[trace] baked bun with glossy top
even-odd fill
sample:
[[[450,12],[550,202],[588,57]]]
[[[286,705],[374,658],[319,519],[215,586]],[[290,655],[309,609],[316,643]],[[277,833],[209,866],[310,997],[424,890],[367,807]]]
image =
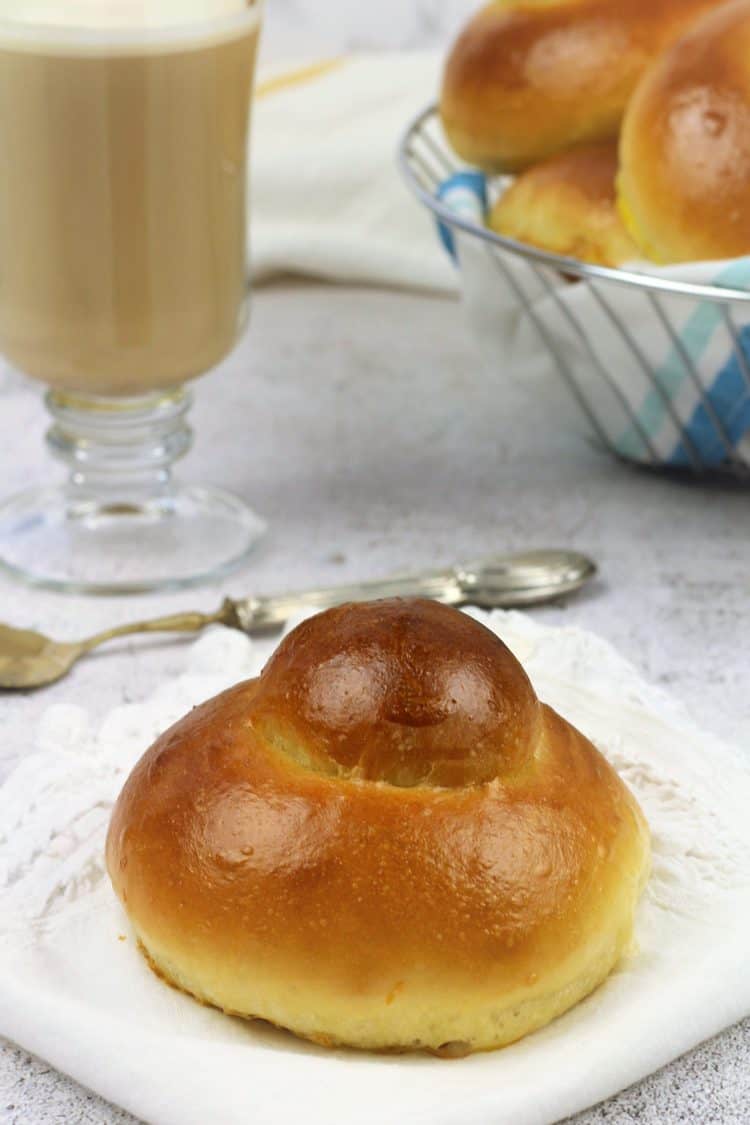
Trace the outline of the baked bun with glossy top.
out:
[[[666,263],[733,257],[750,253],[750,1],[739,0],[704,18],[659,60],[640,85],[626,113],[621,140],[619,186],[620,207],[628,228],[646,256],[657,262]]]
[[[468,162],[489,171],[516,171],[585,141],[615,138],[630,96],[647,66],[700,16],[727,0],[494,0],[471,20],[449,54],[443,80],[441,114],[445,132],[455,151]]]
[[[107,841],[108,873],[151,963],[168,982],[231,1014],[263,1018],[319,1043],[375,1049],[428,1049],[452,1054],[499,1047],[541,1026],[583,998],[604,979],[630,944],[634,912],[649,862],[648,829],[632,795],[597,750],[560,716],[540,703],[520,664],[497,637],[469,616],[430,602],[393,600],[335,608],[303,623],[284,639],[258,679],[244,682],[197,708],[163,735],[136,765],[116,804]]]
[[[616,141],[604,141],[581,146],[550,158],[518,175],[494,206],[487,224],[498,233],[547,251],[595,264],[612,267],[634,261],[641,256],[625,227],[617,208],[615,187],[618,161]]]

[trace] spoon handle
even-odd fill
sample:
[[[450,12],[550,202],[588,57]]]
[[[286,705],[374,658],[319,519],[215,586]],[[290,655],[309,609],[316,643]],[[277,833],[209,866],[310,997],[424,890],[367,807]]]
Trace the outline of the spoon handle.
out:
[[[81,642],[79,647],[83,654],[110,640],[129,635],[159,632],[177,632],[194,633],[213,623],[233,624],[231,607],[226,601],[218,613],[208,614],[196,612],[186,612],[141,622],[118,626],[101,632]]]
[[[233,624],[249,633],[277,628],[301,611],[322,609],[351,601],[395,597],[424,597],[454,606],[472,603],[484,608],[517,607],[538,604],[577,590],[596,572],[595,564],[584,556],[570,551],[537,551],[518,555],[494,556],[464,565],[418,574],[399,575],[386,579],[267,597],[252,597],[230,602],[236,618]]]

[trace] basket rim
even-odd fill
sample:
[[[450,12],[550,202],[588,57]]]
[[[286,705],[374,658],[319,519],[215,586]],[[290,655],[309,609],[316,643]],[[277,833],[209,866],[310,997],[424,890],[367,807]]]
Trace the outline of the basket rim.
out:
[[[458,215],[419,183],[413,167],[414,154],[413,143],[420,135],[425,125],[440,116],[437,102],[432,102],[416,114],[409,122],[398,145],[397,162],[402,175],[411,191],[441,223],[515,255],[564,273],[572,273],[582,278],[611,282],[618,285],[655,291],[659,293],[719,302],[750,303],[750,291],[728,287],[670,280],[646,273],[585,263],[580,260],[549,252],[504,236]]]

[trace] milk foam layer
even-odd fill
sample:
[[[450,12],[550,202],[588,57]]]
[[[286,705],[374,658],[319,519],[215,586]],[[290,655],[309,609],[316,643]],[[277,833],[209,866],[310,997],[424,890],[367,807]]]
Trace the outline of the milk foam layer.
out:
[[[98,30],[128,30],[133,31],[182,27],[232,16],[252,6],[247,0],[0,0],[0,24],[33,29],[52,28],[71,28]]]

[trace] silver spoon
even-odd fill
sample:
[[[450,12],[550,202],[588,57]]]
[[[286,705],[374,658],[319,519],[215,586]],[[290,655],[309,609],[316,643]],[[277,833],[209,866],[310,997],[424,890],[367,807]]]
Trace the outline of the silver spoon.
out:
[[[533,606],[577,590],[596,573],[595,564],[584,556],[570,551],[548,550],[507,556],[492,556],[478,561],[438,571],[270,597],[252,597],[240,600],[226,599],[215,613],[188,612],[113,628],[78,642],[57,642],[37,632],[0,625],[0,688],[21,690],[42,687],[63,677],[80,658],[108,640],[132,634],[159,632],[196,632],[211,624],[221,624],[253,634],[281,627],[290,617],[308,609],[321,609],[346,602],[397,596],[421,596],[454,606],[473,604],[485,609]]]

